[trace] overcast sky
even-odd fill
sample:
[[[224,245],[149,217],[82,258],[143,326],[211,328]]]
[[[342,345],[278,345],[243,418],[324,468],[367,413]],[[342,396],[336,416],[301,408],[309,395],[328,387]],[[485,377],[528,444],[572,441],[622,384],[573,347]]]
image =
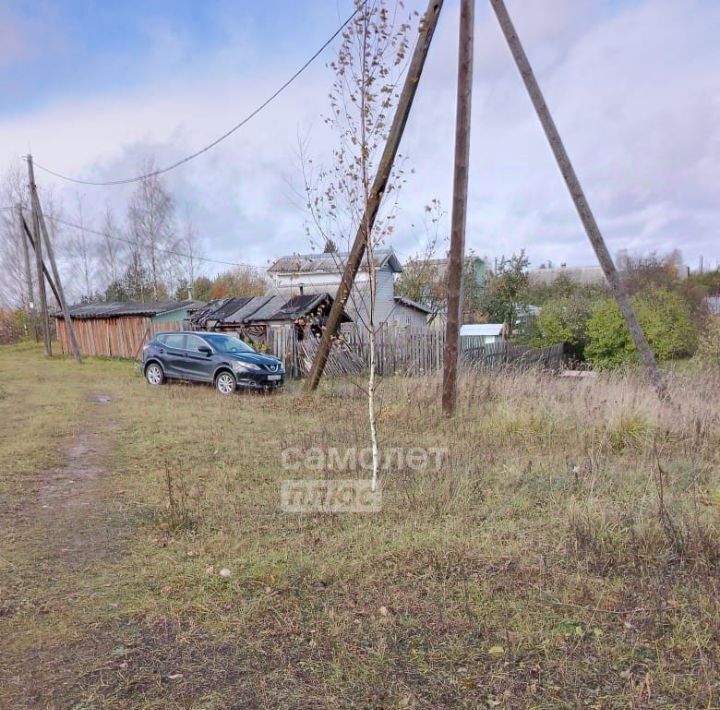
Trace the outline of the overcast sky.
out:
[[[116,3],[88,0],[0,0],[0,164],[6,168],[30,150],[37,162],[64,173],[88,179],[114,179],[136,173],[141,158],[152,153],[161,166],[193,151],[221,134],[263,100],[327,39],[351,10],[351,0],[273,0],[263,3],[223,0],[126,0]],[[688,264],[695,266],[700,255],[713,267],[717,260],[720,217],[720,3],[716,0],[506,0],[613,254],[622,248],[640,251],[681,249]],[[467,247],[491,257],[525,248],[535,267],[545,260],[579,265],[596,263],[505,44],[484,0],[478,0],[468,232]],[[214,150],[167,176],[167,184],[181,205],[188,205],[202,237],[205,256],[261,264],[285,253],[311,251],[303,226],[306,214],[290,186],[302,184],[296,151],[298,135],[310,135],[310,150],[322,157],[329,146],[320,115],[326,110],[333,46],[302,78],[252,122]],[[423,206],[436,197],[449,209],[451,196],[458,11],[456,1],[447,0],[402,147],[415,171],[402,193],[399,228],[391,244],[403,259],[415,253],[424,241]],[[70,203],[80,191],[90,216],[127,202],[128,188],[70,186],[38,172],[38,183]],[[426,2],[408,1],[409,8],[423,9]]]

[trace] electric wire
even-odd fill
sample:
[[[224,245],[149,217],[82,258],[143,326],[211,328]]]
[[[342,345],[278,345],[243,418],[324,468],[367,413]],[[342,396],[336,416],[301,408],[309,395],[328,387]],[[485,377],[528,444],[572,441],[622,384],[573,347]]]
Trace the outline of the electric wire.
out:
[[[284,83],[260,105],[239,122],[219,137],[204,147],[168,166],[140,175],[128,178],[104,181],[96,181],[80,179],[65,175],[35,162],[35,167],[62,180],[78,184],[94,186],[114,186],[134,183],[169,172],[189,162],[207,152],[228,138],[255,117],[282,93],[314,62],[356,16],[369,0],[364,0],[320,48]]]
[[[55,216],[44,214],[45,218],[62,225],[73,228],[92,234],[142,248],[150,248],[146,244],[125,238],[116,236],[71,222]],[[189,259],[228,266],[239,267],[246,267],[254,269],[261,269],[258,265],[240,262],[234,262],[221,260],[184,253],[176,250],[156,247],[155,251]]]

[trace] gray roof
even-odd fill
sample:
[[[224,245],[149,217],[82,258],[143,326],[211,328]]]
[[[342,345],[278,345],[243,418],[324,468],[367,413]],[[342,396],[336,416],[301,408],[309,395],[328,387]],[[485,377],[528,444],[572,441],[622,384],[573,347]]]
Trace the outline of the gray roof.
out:
[[[499,336],[503,334],[504,324],[486,324],[465,324],[460,327],[460,337],[473,336]]]
[[[228,313],[223,317],[217,318],[223,322],[234,323],[241,323],[257,313],[260,309],[264,307],[271,297],[266,296],[254,297],[248,299],[236,310]]]
[[[292,322],[301,317],[312,313],[323,303],[332,304],[333,298],[329,293],[299,295],[289,299],[287,295],[268,294],[264,296],[250,297],[237,297],[212,301],[192,315],[192,322],[197,326],[205,327],[210,323],[222,324],[230,326],[271,321]],[[342,320],[350,320],[345,313]]]
[[[288,301],[287,296],[262,296],[259,306],[251,315],[245,318],[245,322],[254,322],[272,320],[278,320],[279,318],[274,317],[277,312],[281,310]]]
[[[268,268],[268,273],[291,273],[296,274],[309,273],[338,273],[342,271],[347,260],[348,252],[343,253],[318,253],[299,255],[283,256]],[[375,268],[382,268],[387,265],[395,273],[402,273],[402,267],[393,250],[389,249],[375,249],[373,259]],[[364,257],[360,270],[367,270],[367,261]]]
[[[395,296],[393,297],[396,302],[427,314],[433,313],[434,310],[423,304],[408,298],[401,296]]]
[[[116,302],[77,304],[69,307],[71,318],[76,319],[98,319],[134,316],[143,317],[150,317],[184,308],[192,309],[204,304],[200,301],[187,300],[171,302]],[[63,315],[61,311],[52,314],[57,318],[62,319]]]

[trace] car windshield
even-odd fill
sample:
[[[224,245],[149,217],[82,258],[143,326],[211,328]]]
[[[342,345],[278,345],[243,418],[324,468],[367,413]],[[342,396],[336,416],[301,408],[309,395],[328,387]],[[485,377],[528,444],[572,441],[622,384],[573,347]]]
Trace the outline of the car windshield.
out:
[[[217,351],[225,353],[250,353],[255,352],[253,348],[236,337],[218,334],[212,334],[203,336]]]

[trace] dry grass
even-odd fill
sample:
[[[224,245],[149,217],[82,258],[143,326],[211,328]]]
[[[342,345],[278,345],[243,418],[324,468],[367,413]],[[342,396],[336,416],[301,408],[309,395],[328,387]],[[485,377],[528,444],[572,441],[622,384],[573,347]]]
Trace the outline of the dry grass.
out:
[[[279,511],[279,481],[288,477],[318,477],[317,471],[283,471],[282,448],[366,446],[365,399],[350,382],[328,382],[313,399],[294,386],[276,397],[239,396],[225,401],[205,387],[147,388],[128,363],[90,362],[81,369],[66,361],[42,362],[36,351],[0,350],[0,416],[10,423],[0,444],[1,460],[13,462],[0,477],[0,489],[11,501],[0,528],[23,501],[32,500],[38,477],[62,455],[58,445],[90,427],[108,440],[107,471],[94,494],[96,516],[87,516],[86,536],[121,539],[121,553],[69,567],[43,532],[49,521],[38,516],[0,552],[0,678],[0,705],[40,707],[470,707],[705,707],[718,707],[720,526],[719,413],[720,378],[706,373],[677,373],[671,378],[672,404],[661,404],[634,374],[577,382],[531,373],[468,376],[463,383],[459,415],[449,422],[439,415],[439,383],[436,379],[387,380],[382,384],[380,422],[383,447],[447,447],[441,471],[394,467],[385,474],[382,514],[290,516]],[[98,391],[113,398],[104,408],[91,401]]]

